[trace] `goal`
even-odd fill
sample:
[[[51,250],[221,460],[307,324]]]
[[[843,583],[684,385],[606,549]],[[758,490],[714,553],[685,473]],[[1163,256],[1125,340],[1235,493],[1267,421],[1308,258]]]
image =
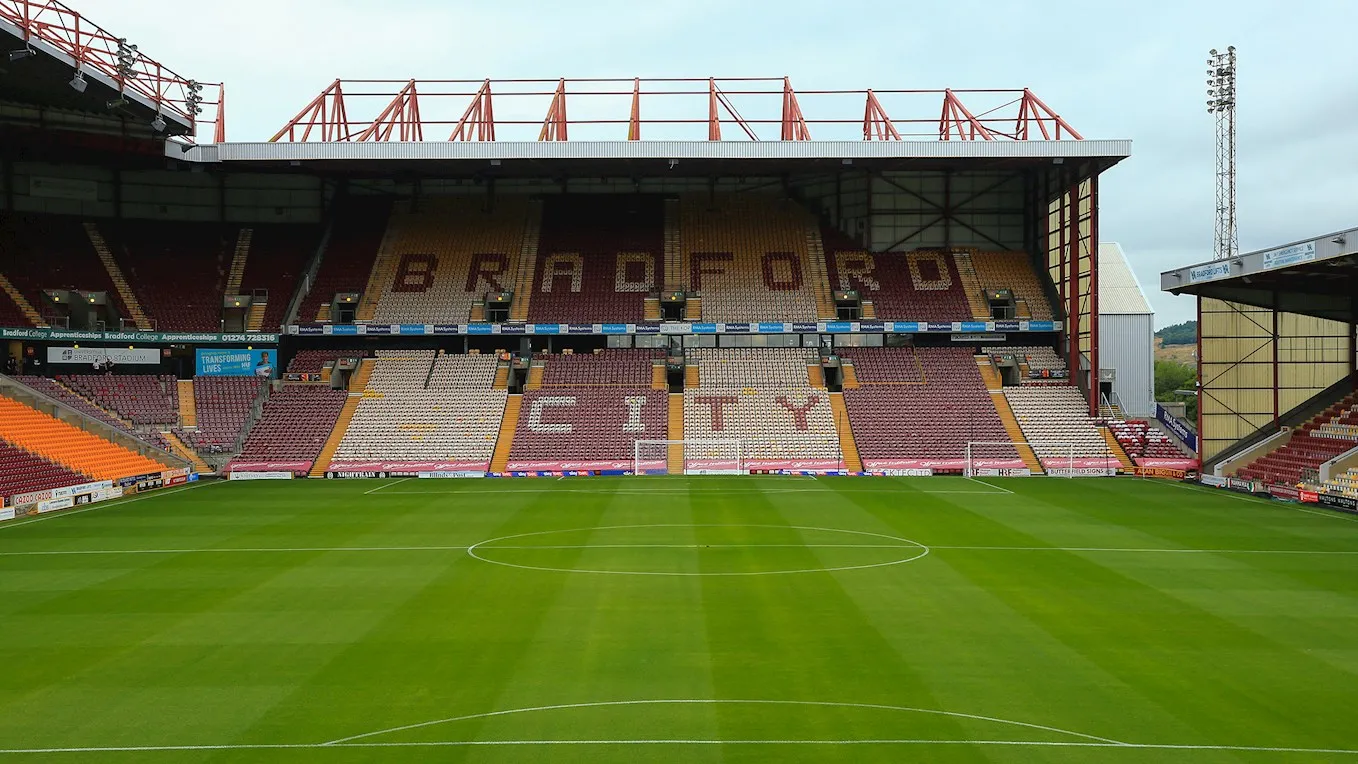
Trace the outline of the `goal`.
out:
[[[1000,462],[1012,462],[1012,459],[999,459],[985,455],[995,447],[1027,447],[1040,461],[1046,475],[1054,477],[1088,477],[1116,475],[1121,464],[1113,454],[1107,453],[1090,456],[1087,447],[1072,442],[1060,441],[1015,442],[1005,441],[969,441],[966,445],[964,475],[968,477],[995,476],[1014,476],[1031,474],[1027,468],[1003,466]]]
[[[674,474],[743,474],[743,466],[741,441],[733,439],[690,439],[686,440],[634,440],[634,475]]]

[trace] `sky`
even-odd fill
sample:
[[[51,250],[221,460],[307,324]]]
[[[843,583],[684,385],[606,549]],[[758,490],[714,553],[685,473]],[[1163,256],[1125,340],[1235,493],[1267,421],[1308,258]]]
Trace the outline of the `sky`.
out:
[[[1214,207],[1214,121],[1205,108],[1207,50],[1233,45],[1238,49],[1239,240],[1242,253],[1358,225],[1354,199],[1358,181],[1358,50],[1349,38],[1358,18],[1355,0],[1119,2],[960,0],[944,3],[670,0],[613,0],[462,2],[443,0],[233,0],[229,4],[168,6],[136,0],[66,0],[82,14],[188,78],[226,83],[228,140],[266,140],[334,79],[466,79],[531,77],[788,76],[796,89],[1029,87],[1087,138],[1131,139],[1133,155],[1101,178],[1100,238],[1121,243],[1157,314],[1157,328],[1193,318],[1194,300],[1159,292],[1159,272],[1212,258]],[[497,118],[542,119],[545,107],[497,105]],[[884,105],[894,118],[912,116],[906,106]],[[938,114],[934,103],[913,115]],[[442,100],[458,114],[466,106]]]

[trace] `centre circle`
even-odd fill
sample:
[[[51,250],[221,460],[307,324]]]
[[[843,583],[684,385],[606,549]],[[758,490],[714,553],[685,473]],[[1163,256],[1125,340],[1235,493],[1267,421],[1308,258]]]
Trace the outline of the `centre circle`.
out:
[[[607,575],[659,576],[755,576],[829,572],[888,567],[918,560],[929,554],[928,546],[906,538],[874,532],[807,526],[744,524],[642,524],[551,530],[508,535],[481,541],[467,548],[467,555],[485,563],[526,570]]]

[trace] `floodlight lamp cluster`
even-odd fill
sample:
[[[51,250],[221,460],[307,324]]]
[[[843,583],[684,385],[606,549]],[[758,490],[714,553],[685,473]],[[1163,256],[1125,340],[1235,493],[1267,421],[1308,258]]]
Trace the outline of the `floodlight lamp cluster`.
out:
[[[1236,96],[1236,50],[1234,46],[1230,46],[1223,52],[1213,49],[1209,51],[1207,78],[1207,99],[1206,104],[1208,113],[1216,113],[1234,108]]]

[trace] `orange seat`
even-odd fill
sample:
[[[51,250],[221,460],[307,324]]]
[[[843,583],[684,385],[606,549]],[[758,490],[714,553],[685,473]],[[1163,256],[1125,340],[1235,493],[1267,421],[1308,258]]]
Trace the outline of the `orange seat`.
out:
[[[0,438],[18,447],[98,480],[108,480],[158,472],[167,469],[166,465],[147,458],[131,450],[29,407],[12,399],[0,398]]]

